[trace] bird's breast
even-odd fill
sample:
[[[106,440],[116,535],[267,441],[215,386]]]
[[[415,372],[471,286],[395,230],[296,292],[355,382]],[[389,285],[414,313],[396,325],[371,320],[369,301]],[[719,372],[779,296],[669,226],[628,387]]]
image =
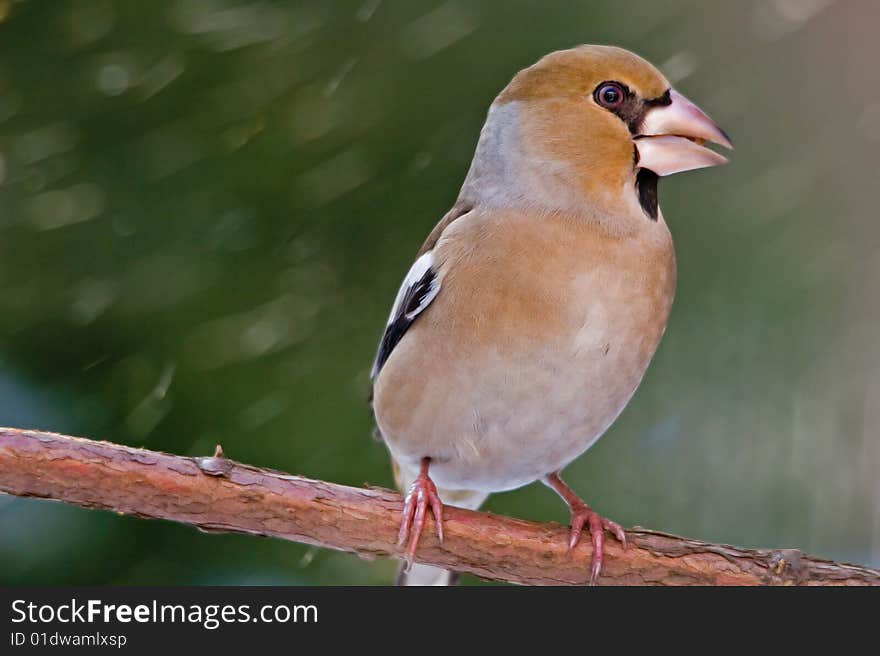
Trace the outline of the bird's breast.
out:
[[[494,491],[515,488],[565,466],[591,445],[621,412],[640,382],[664,331],[674,292],[675,270],[671,239],[664,224],[647,225],[645,234],[612,237],[569,218],[514,216],[475,217],[452,226],[436,246],[441,270],[441,293],[395,348],[376,382],[375,408],[378,423],[394,456],[403,467],[416,466],[422,457],[433,457],[432,474],[440,487]]]

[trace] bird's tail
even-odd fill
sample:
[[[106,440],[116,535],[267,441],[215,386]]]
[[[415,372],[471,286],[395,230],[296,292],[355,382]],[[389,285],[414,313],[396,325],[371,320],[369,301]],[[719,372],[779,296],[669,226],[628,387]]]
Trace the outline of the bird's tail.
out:
[[[433,566],[414,563],[408,572],[404,571],[405,564],[401,564],[395,584],[398,586],[449,586],[456,585],[458,580],[458,573],[446,570]]]
[[[404,565],[401,566],[396,582],[400,586],[448,586],[457,584],[458,573],[445,570],[441,568],[417,563],[413,563],[409,571],[404,572]],[[445,490],[437,488],[443,504],[477,510],[488,497],[488,493],[464,490]],[[395,466],[395,477],[401,489],[405,491],[412,484],[412,480],[407,480],[407,475]]]

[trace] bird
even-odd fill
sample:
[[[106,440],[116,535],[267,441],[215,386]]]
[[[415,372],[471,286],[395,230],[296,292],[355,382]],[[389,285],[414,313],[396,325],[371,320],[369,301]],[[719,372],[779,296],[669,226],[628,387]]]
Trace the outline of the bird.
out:
[[[378,435],[388,449],[396,482],[405,495],[398,538],[405,560],[397,583],[405,585],[448,585],[456,574],[414,561],[429,510],[442,543],[444,504],[477,509],[489,495],[540,481],[552,488],[570,508],[569,551],[589,530],[593,548],[590,582],[596,584],[601,576],[606,530],[626,547],[624,528],[596,512],[565,483],[559,473],[597,441],[617,418],[636,391],[665,331],[675,291],[676,265],[673,241],[658,201],[659,177],[725,163],[729,160],[706,143],[733,149],[730,138],[708,115],[675,89],[658,69],[637,54],[615,46],[583,45],[550,53],[516,74],[491,104],[457,200],[426,237],[396,296],[372,366],[370,399]]]

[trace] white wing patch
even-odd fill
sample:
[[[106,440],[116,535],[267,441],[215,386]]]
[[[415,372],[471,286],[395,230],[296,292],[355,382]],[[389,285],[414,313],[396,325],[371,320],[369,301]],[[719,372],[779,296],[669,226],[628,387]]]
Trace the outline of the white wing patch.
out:
[[[422,282],[428,272],[432,270],[434,260],[433,252],[429,251],[420,256],[412,265],[403,282],[398,292],[387,323],[388,326],[398,317],[402,315],[411,320],[427,307],[434,298],[439,290],[439,281],[432,274],[425,290],[420,293],[418,304],[407,311],[403,306],[404,299]]]

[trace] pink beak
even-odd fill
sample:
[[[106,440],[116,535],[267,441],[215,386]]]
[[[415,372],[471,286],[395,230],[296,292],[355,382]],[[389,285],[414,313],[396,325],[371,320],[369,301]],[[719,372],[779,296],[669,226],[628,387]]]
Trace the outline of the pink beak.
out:
[[[669,105],[654,107],[647,112],[641,129],[635,140],[639,156],[638,167],[650,170],[660,176],[724,164],[728,161],[723,155],[702,146],[707,141],[732,149],[732,144],[723,130],[692,102],[676,91],[671,90]]]

